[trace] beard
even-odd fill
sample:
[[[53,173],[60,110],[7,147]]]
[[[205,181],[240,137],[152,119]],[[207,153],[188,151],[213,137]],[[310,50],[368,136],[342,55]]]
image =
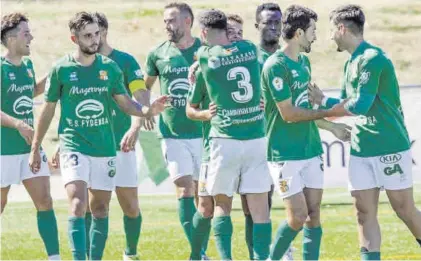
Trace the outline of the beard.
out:
[[[176,43],[177,43],[181,40],[180,39],[185,35],[178,30],[173,30],[175,31],[169,31],[169,36],[168,34],[169,41]]]
[[[91,47],[80,46],[80,48],[81,52],[87,55],[92,55],[97,53],[99,49],[99,45],[94,46],[96,47],[91,46]]]
[[[304,47],[304,51],[307,53],[310,53],[311,51],[311,42],[308,46]]]

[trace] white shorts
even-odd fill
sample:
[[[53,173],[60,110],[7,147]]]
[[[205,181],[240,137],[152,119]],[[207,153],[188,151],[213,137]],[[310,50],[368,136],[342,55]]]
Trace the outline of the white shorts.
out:
[[[50,176],[47,158],[45,153],[42,151],[40,152],[41,160],[41,167],[39,171],[35,175],[31,170],[29,166],[29,153],[16,155],[1,155],[1,171],[0,175],[1,179],[1,188],[7,187],[13,184],[20,184],[21,181],[32,178],[43,176]]]
[[[137,167],[136,152],[134,151],[127,152],[117,151],[116,162],[116,175],[114,178],[114,185],[117,187],[131,187],[135,188],[138,187],[138,178]]]
[[[235,192],[242,194],[261,193],[270,191],[271,183],[271,179],[268,168],[266,158],[267,142],[266,138],[262,138],[250,140],[241,140],[218,138],[213,138],[210,142],[210,159],[206,185],[206,188],[210,195],[214,196],[219,194],[223,194],[232,197]]]
[[[401,152],[387,155],[371,157],[364,157],[350,156],[348,175],[349,179],[349,188],[351,191],[358,190],[365,190],[375,188],[383,188],[387,190],[400,190],[409,188],[413,186],[412,167],[412,159],[411,150]]]
[[[293,160],[281,162],[269,162],[269,167],[274,184],[274,190],[278,192],[281,198],[286,198],[298,193],[302,192],[304,188],[323,189],[324,180],[323,161],[322,156],[317,156],[312,158],[303,160]]]
[[[114,187],[114,178],[116,174],[116,157],[94,157],[85,155],[78,152],[66,152],[60,154],[60,166],[62,178],[65,185],[74,181],[83,181],[87,183],[87,187],[96,190],[113,191]]]
[[[200,138],[196,139],[162,139],[161,144],[163,154],[166,161],[168,171],[173,181],[174,181],[184,176],[192,176],[194,181],[199,179],[201,159],[202,155],[203,144],[203,140]]]

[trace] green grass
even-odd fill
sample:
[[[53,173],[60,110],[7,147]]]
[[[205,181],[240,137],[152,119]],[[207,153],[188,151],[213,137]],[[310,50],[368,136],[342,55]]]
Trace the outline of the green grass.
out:
[[[177,203],[173,196],[141,196],[140,199],[143,216],[142,234],[138,250],[142,260],[187,260],[189,253],[189,248],[178,220],[178,216],[176,211]],[[321,260],[354,260],[359,259],[356,226],[349,194],[344,189],[336,189],[325,192],[322,215],[324,234],[321,252]],[[36,227],[36,213],[31,203],[17,203],[11,202],[7,207],[2,219],[1,250],[1,260],[38,259],[46,259],[44,249]],[[421,253],[414,239],[405,226],[396,216],[382,193],[379,214],[382,232],[382,258],[392,260],[421,260]],[[125,239],[122,221],[122,213],[115,198],[111,205],[109,238],[103,259],[121,260]],[[247,252],[244,240],[244,221],[238,198],[236,196],[233,214],[234,232],[233,241],[233,255],[236,260],[243,260],[247,258]],[[55,208],[59,227],[62,259],[71,259],[66,231],[67,229],[67,201],[55,201]],[[273,229],[274,233],[278,225],[284,218],[285,213],[280,199],[276,198],[272,213]],[[301,245],[302,239],[301,234],[292,245],[298,250],[294,254],[296,259],[301,259]],[[218,258],[213,238],[211,238],[208,253],[213,260]],[[418,191],[415,195],[419,207],[421,203],[421,193],[418,186]]]

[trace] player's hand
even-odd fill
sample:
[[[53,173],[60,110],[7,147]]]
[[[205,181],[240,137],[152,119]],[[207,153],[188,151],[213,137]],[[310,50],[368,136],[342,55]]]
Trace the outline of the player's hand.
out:
[[[123,137],[121,142],[120,143],[120,148],[123,152],[127,152],[132,151],[135,149],[135,145],[137,141],[139,133],[139,129],[134,127],[128,130]]]
[[[24,139],[28,145],[31,145],[32,143],[33,138],[34,134],[34,129],[23,121],[19,121],[19,122],[16,127],[20,134]]]
[[[208,111],[207,109],[206,112],[205,116],[206,120],[210,121],[217,113],[217,107],[215,103],[211,102],[209,105]]]
[[[41,158],[39,148],[35,148],[37,149],[31,149],[31,151],[29,157],[29,166],[32,172],[35,174],[40,170],[41,166]]]
[[[196,61],[189,67],[188,78],[190,85],[194,85],[196,83],[196,79],[195,74],[198,68],[199,68],[199,64],[198,61]]]
[[[344,142],[346,142],[350,141],[351,135],[351,131],[352,127],[348,125],[341,123],[334,123],[334,125],[331,131],[334,136],[340,140]]]
[[[265,104],[264,99],[260,99],[260,104],[259,105],[261,110],[263,111],[265,108]]]
[[[308,91],[309,97],[309,99],[312,105],[318,105],[322,104],[322,99],[323,101],[324,96],[323,92],[318,87],[315,83],[309,83]]]
[[[148,114],[144,116],[149,118],[157,115],[163,111],[166,110],[164,109],[170,105],[168,104],[171,99],[168,95],[163,95],[155,100],[151,105],[147,113]]]
[[[51,163],[51,166],[56,169],[60,168],[60,148],[61,147],[57,146],[56,150],[53,155]]]
[[[142,125],[144,129],[150,131],[154,129],[155,122],[155,118],[153,117],[145,117],[143,118],[142,119]]]

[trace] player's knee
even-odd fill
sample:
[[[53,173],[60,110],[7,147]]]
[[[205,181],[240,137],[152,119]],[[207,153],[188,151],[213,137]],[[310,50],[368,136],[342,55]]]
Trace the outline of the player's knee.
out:
[[[308,216],[306,221],[306,225],[310,227],[315,227],[320,226],[320,204],[318,204],[308,208]]]
[[[359,225],[363,225],[368,223],[375,222],[377,218],[374,211],[365,211],[361,209],[357,209],[357,215],[356,213],[357,219],[357,221]]]
[[[79,198],[73,198],[71,201],[70,208],[71,206],[71,215],[73,216],[80,217],[84,217],[86,212],[86,206],[85,202],[84,202]]]
[[[194,195],[194,188],[191,186],[186,186],[182,187],[178,186],[177,188],[178,194],[178,198],[193,197]]]
[[[92,214],[95,218],[104,218],[108,216],[108,204],[104,202],[97,202],[95,203],[90,205],[91,210]]]
[[[291,227],[296,230],[301,229],[305,223],[307,219],[307,215],[306,211],[302,210],[300,211],[296,211],[289,220],[289,222],[288,222]]]
[[[53,208],[53,203],[51,195],[48,193],[37,199],[34,203],[35,205],[37,210],[40,211],[44,211],[49,210]]]
[[[140,210],[138,205],[137,202],[131,202],[125,206],[123,210],[123,211],[125,215],[131,218],[135,218],[139,216]]]
[[[212,217],[214,212],[214,208],[213,199],[210,197],[199,198],[198,210],[201,215],[206,218]]]
[[[3,213],[4,209],[7,204],[8,200],[7,202],[7,197],[1,197],[1,213]]]

